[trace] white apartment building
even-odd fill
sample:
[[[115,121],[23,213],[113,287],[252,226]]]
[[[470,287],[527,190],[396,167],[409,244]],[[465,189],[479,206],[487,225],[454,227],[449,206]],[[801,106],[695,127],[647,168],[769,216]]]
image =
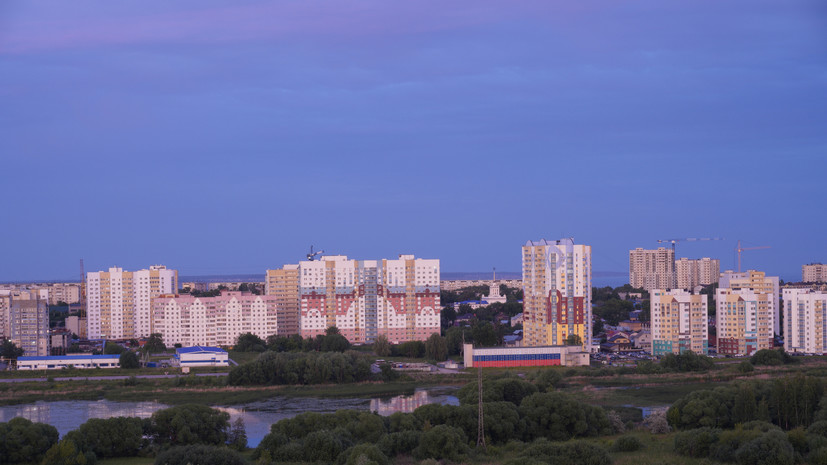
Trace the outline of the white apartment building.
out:
[[[784,307],[784,350],[791,353],[803,353],[822,354],[827,353],[827,292],[801,288],[785,288],[782,292]]]
[[[682,258],[675,261],[675,267],[677,275],[677,288],[687,290],[691,290],[698,286],[704,286],[718,282],[720,271],[720,260],[705,257],[700,259],[694,259]]]
[[[827,282],[827,265],[819,263],[810,263],[812,264],[802,265],[802,281],[806,283],[823,283]]]
[[[668,353],[679,354],[685,351],[690,350],[698,354],[708,354],[708,300],[706,295],[693,294],[683,290],[667,290],[653,289],[650,293],[651,315],[651,326],[652,340],[649,348],[652,355],[661,356]]]
[[[745,289],[770,296],[772,305],[770,317],[770,337],[774,334],[781,334],[780,319],[781,315],[780,302],[780,294],[779,277],[775,276],[766,276],[764,272],[754,270],[750,270],[743,272],[736,272],[728,270],[720,274],[719,281],[719,288],[727,288],[735,290]]]
[[[188,295],[164,295],[153,299],[153,332],[160,333],[165,345],[171,346],[177,343],[187,346],[230,346],[235,344],[240,334],[251,333],[263,339],[275,334],[279,334],[278,315],[278,301],[276,297],[237,291],[223,291],[219,297],[195,297]]]
[[[629,281],[632,286],[638,288],[643,288],[650,292],[653,289],[674,289],[677,285],[677,279],[675,269],[675,262],[674,249],[661,247],[655,250],[649,250],[641,248],[637,248],[629,251]]]
[[[523,346],[563,345],[569,336],[577,334],[584,345],[589,343],[592,334],[591,277],[591,246],[576,244],[571,237],[554,241],[528,241],[522,248],[522,279],[524,295],[523,328]]]
[[[440,267],[438,259],[418,259],[411,255],[400,255],[398,259],[368,260],[355,260],[339,255],[322,257],[317,261],[303,261],[299,263],[298,270],[300,305],[300,333],[304,338],[326,333],[327,327],[334,326],[352,343],[370,343],[380,334],[384,335],[393,343],[415,340],[425,340],[433,333],[440,333]]]
[[[178,288],[178,272],[161,265],[142,270],[130,272],[114,266],[107,271],[87,273],[87,311],[88,335],[90,339],[117,339],[147,337],[152,333],[152,300],[163,294],[174,294]]]

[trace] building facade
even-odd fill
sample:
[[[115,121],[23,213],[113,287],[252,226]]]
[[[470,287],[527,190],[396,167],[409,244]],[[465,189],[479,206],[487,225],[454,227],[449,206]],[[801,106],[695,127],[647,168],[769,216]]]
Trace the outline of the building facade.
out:
[[[784,348],[786,352],[795,353],[807,353],[821,355],[827,353],[827,292],[801,288],[785,288],[782,292],[784,307]]]
[[[465,344],[463,348],[465,368],[480,367],[484,368],[493,367],[516,367],[539,366],[588,366],[590,362],[590,354],[580,346],[548,346],[526,347],[488,348],[474,348],[472,344]]]
[[[572,335],[578,336],[583,344],[587,344],[591,339],[592,316],[591,297],[591,246],[575,244],[572,239],[529,241],[522,247],[522,279],[524,295],[523,328],[524,333],[523,346],[553,346],[565,344],[567,338]]]
[[[687,290],[691,290],[698,286],[705,286],[718,282],[720,273],[720,261],[717,259],[706,258],[694,259],[682,258],[675,261],[675,265],[677,280],[677,288]]]
[[[669,353],[678,354],[690,350],[698,354],[708,354],[708,301],[706,295],[692,294],[683,290],[667,290],[653,289],[650,294],[651,316],[651,344],[649,348],[652,355],[661,356]]]
[[[400,255],[398,259],[368,260],[353,260],[343,256],[325,256],[317,261],[303,261],[298,265],[300,304],[300,333],[304,338],[324,334],[328,327],[335,326],[352,344],[371,343],[379,334],[384,335],[393,343],[427,339],[431,334],[440,332],[440,310],[439,259],[418,259],[411,255]]]
[[[673,289],[677,287],[677,279],[675,269],[675,261],[674,250],[662,247],[654,250],[650,250],[639,248],[629,251],[629,283],[634,287],[639,288],[643,288],[649,291],[653,289]]]
[[[720,274],[719,281],[719,288],[727,288],[735,290],[751,290],[759,294],[765,294],[770,296],[772,308],[769,316],[771,336],[775,334],[781,335],[781,318],[779,277],[775,276],[766,276],[764,272],[754,270],[750,270],[743,272],[736,272],[728,270]]]
[[[22,292],[15,296],[11,296],[9,312],[10,340],[18,347],[24,350],[24,356],[50,356],[49,315],[48,304],[46,300],[41,299],[38,293],[29,294]]]
[[[820,263],[810,263],[812,264],[802,265],[802,281],[806,283],[822,283],[827,282],[827,266]]]
[[[718,288],[716,295],[716,306],[717,350],[719,354],[738,355],[750,355],[758,350],[773,348],[773,341],[772,316],[774,312],[772,295],[747,288]]]
[[[178,291],[178,272],[161,265],[142,270],[131,272],[115,267],[106,271],[87,273],[87,308],[88,336],[92,339],[119,339],[147,337],[153,332],[152,323],[152,300],[163,294],[172,294]]]
[[[235,344],[239,335],[250,332],[263,339],[275,334],[279,334],[277,300],[275,296],[258,295],[237,291],[223,291],[219,297],[194,297],[190,295],[162,295],[153,300],[153,331],[161,334],[165,345],[170,346],[177,344],[184,346],[230,346]]]
[[[290,265],[285,265],[280,269],[266,270],[265,291],[266,295],[276,297],[277,301],[279,328],[279,334],[286,335],[299,334],[300,299],[299,286],[299,265],[294,264]]]

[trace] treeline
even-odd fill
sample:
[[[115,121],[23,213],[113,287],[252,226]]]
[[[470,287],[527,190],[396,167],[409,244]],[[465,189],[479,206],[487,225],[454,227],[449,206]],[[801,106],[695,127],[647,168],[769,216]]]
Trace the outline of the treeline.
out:
[[[388,417],[345,409],[332,414],[307,413],[274,424],[252,456],[261,463],[284,462],[371,463],[386,464],[398,455],[410,455],[419,460],[426,459],[460,461],[465,459],[476,441],[478,424],[478,406],[466,404],[458,406],[431,404],[416,409],[413,413],[396,413]],[[536,386],[528,381],[513,378],[500,383],[501,389],[489,400],[488,393],[483,406],[486,443],[490,445],[509,445],[519,458],[513,463],[524,463],[529,457],[539,461],[557,463],[588,463],[599,465],[612,463],[607,450],[597,445],[574,441],[561,445],[548,442],[612,434],[617,431],[604,409],[580,402],[568,395],[557,392],[540,392]],[[520,395],[512,395],[512,390],[520,391]],[[520,440],[529,443],[519,445]]]
[[[312,352],[300,353],[266,351],[251,362],[235,367],[229,373],[228,381],[229,385],[278,385],[342,383],[349,383],[366,381],[376,379],[370,370],[370,363],[364,356],[354,352]]]
[[[0,423],[0,456],[3,464],[32,463],[71,465],[93,465],[99,459],[123,457],[156,457],[156,464],[179,465],[194,463],[205,465],[221,464],[234,465],[247,463],[236,451],[245,449],[248,443],[242,421],[230,426],[228,414],[202,405],[189,404],[156,411],[150,418],[120,417],[105,419],[91,419],[75,430],[71,431],[58,441],[58,432],[53,426],[37,423],[21,418],[15,418],[6,423]]]
[[[334,325],[326,329],[326,334],[303,338],[299,335],[283,336],[274,335],[268,336],[266,341],[251,333],[240,334],[233,349],[242,352],[264,352],[268,350],[279,352],[302,352],[319,351],[328,352],[333,351],[344,352],[352,346]]]

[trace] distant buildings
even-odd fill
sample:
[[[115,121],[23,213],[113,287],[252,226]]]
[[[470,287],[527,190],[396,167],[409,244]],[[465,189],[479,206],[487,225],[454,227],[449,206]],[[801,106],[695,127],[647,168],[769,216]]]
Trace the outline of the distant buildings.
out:
[[[105,271],[87,273],[87,299],[88,337],[95,339],[102,338],[115,339],[147,337],[153,332],[151,315],[152,300],[162,294],[172,294],[178,291],[178,272],[159,265],[148,269],[131,272],[115,267]]]
[[[652,355],[661,356],[669,353],[678,354],[690,350],[698,354],[708,354],[708,303],[706,295],[692,294],[683,290],[667,290],[653,289],[650,294],[651,316],[651,343],[650,350]]]
[[[334,326],[352,343],[370,343],[380,334],[384,335],[393,343],[415,340],[425,340],[433,333],[440,333],[440,278],[439,259],[417,259],[412,255],[400,255],[398,260],[353,260],[343,256],[325,256],[317,261],[301,261],[298,266],[300,305],[300,332],[303,337],[312,337],[324,333],[328,327]]]
[[[786,288],[782,291],[784,307],[784,350],[793,353],[803,353],[822,354],[827,353],[827,292],[800,288]]]
[[[802,281],[806,283],[822,283],[827,282],[827,266],[820,263],[810,263],[812,264],[802,265]]]
[[[694,259],[682,258],[675,261],[675,265],[677,277],[677,289],[693,290],[696,286],[704,286],[718,282],[720,271],[720,261],[717,259],[706,258]]]
[[[239,335],[246,333],[252,333],[263,339],[275,334],[280,334],[278,320],[278,299],[274,296],[265,296],[236,291],[222,291],[220,296],[212,297],[194,297],[190,295],[163,295],[154,299],[152,306],[153,332],[161,333],[165,345],[170,346],[177,344],[185,346],[227,346],[235,344]]]
[[[71,368],[85,369],[88,368],[117,368],[120,366],[119,355],[99,355],[77,354],[60,356],[25,356],[17,358],[17,368],[20,370],[45,370]]]
[[[33,292],[37,292],[43,300],[47,301],[48,305],[56,305],[60,302],[64,302],[70,304],[80,303],[80,283],[34,283],[18,284],[14,284],[4,284],[0,285],[0,292],[9,291],[13,293],[21,291]]]
[[[39,292],[30,292],[22,291],[8,297],[7,304],[0,304],[0,306],[8,305],[8,338],[18,347],[24,350],[24,356],[47,356],[50,352],[49,319],[48,301],[41,299]],[[4,300],[1,296],[0,300]]]
[[[482,286],[488,286],[495,285],[498,287],[503,284],[510,288],[521,289],[522,287],[522,281],[518,279],[500,279],[492,280],[479,279],[475,280],[443,280],[439,283],[442,290],[453,291],[469,287]]]
[[[632,286],[636,288],[643,288],[649,291],[653,289],[674,289],[677,285],[674,250],[662,247],[655,250],[648,250],[640,248],[629,251],[629,281]]]
[[[591,246],[575,244],[571,238],[552,241],[528,241],[522,248],[522,264],[524,299],[523,324],[524,336],[523,345],[530,346],[563,345],[569,336],[575,335],[579,337],[582,344],[587,344],[591,337],[592,316],[591,299]]]

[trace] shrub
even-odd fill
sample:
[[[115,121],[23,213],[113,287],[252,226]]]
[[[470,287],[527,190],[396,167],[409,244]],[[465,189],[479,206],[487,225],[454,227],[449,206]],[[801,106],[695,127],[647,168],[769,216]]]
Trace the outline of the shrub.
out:
[[[155,460],[154,465],[246,465],[244,458],[237,452],[224,447],[213,446],[209,445],[188,445],[186,446],[177,446],[160,453]]]
[[[54,445],[47,451],[43,460],[43,465],[92,465],[96,463],[96,458],[94,453],[90,452],[85,453],[81,451],[73,441],[64,439]]]
[[[779,365],[789,363],[791,363],[794,359],[781,349],[761,349],[751,356],[750,361],[753,365]]]
[[[785,434],[780,431],[769,431],[754,439],[740,447],[736,453],[736,459],[738,464],[743,465],[793,465],[795,461],[795,455],[793,447],[789,442]]]
[[[691,457],[707,457],[710,453],[710,447],[717,441],[722,430],[706,427],[680,432],[675,435],[675,450],[678,454]]]
[[[70,431],[65,438],[74,442],[81,451],[94,453],[97,458],[124,457],[135,456],[144,445],[143,436],[143,420],[135,417],[116,417],[105,419],[93,418],[84,423],[76,430]]]
[[[376,446],[372,444],[360,444],[350,448],[340,455],[337,460],[337,465],[388,465],[389,461],[387,456]]]
[[[229,414],[203,405],[195,404],[187,404],[157,411],[151,416],[151,425],[156,441],[163,444],[179,445],[196,444],[225,444],[227,437],[226,432],[229,426]]]
[[[585,465],[610,465],[612,461],[607,451],[603,448],[597,445],[580,441],[571,441],[563,443],[552,443],[543,437],[533,442],[520,453],[523,463],[545,463],[555,465],[568,465],[572,464]]]
[[[419,445],[414,451],[414,456],[419,459],[433,458],[434,459],[447,459],[453,461],[459,461],[468,450],[467,439],[464,432],[459,428],[443,425],[438,425],[423,433]]]
[[[710,458],[723,462],[735,462],[736,458],[735,455],[738,449],[744,444],[760,436],[762,432],[752,429],[735,428],[737,429],[723,431],[720,435],[717,442],[711,446],[709,454]]]
[[[635,436],[621,436],[615,440],[613,445],[612,450],[619,452],[631,452],[636,451],[644,447],[643,443]]]
[[[393,457],[402,454],[409,454],[419,445],[421,437],[423,433],[420,431],[401,431],[387,434],[381,438],[377,445],[387,457]]]
[[[0,423],[0,457],[6,464],[39,462],[51,447],[58,442],[58,430],[53,426],[41,423],[35,423],[21,417],[16,417],[5,423]]]
[[[753,372],[754,368],[753,364],[746,360],[741,362],[738,366],[738,371],[742,373],[746,373]]]
[[[644,427],[654,434],[663,434],[671,432],[672,429],[667,420],[667,414],[665,410],[660,410],[650,413],[643,421]]]

